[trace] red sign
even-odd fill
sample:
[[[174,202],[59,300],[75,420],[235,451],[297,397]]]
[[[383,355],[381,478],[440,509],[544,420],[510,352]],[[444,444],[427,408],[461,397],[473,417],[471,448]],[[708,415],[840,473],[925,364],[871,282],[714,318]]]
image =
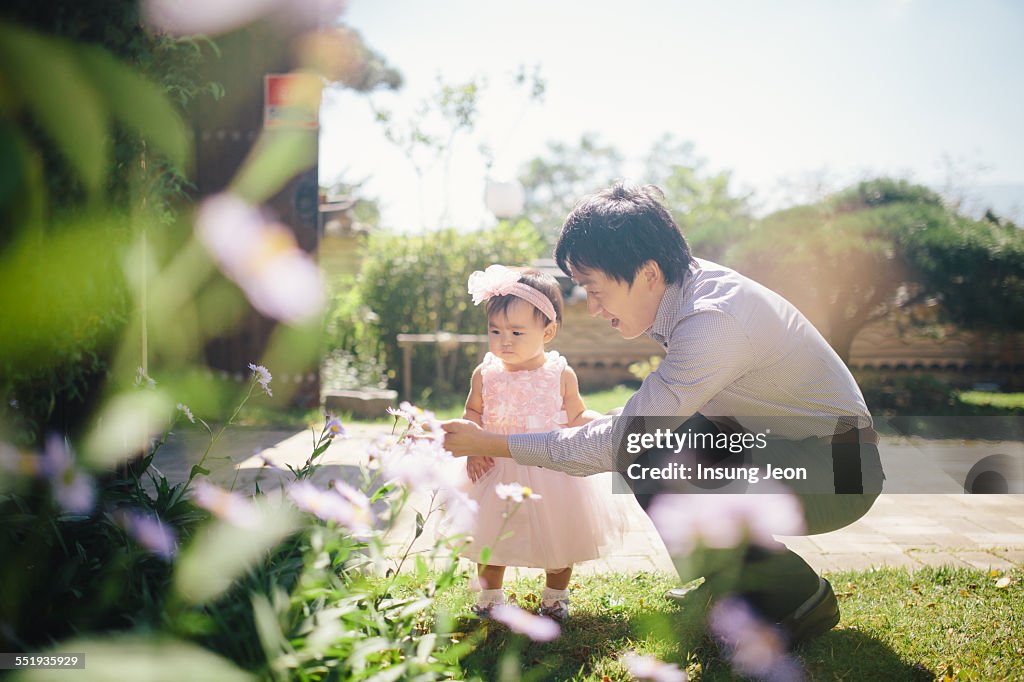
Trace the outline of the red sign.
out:
[[[319,75],[303,73],[265,74],[264,93],[264,128],[287,128],[314,129],[318,128],[318,115],[323,84]]]

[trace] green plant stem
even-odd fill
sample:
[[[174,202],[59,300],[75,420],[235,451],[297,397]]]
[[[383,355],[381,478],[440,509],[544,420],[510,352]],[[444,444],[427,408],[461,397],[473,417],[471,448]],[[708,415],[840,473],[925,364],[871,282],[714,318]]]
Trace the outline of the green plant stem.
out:
[[[212,449],[217,442],[226,430],[232,423],[251,396],[256,383],[256,379],[254,376],[251,381],[246,395],[235,409],[231,416],[221,427],[217,433],[213,436],[197,466],[202,467]],[[185,484],[185,489],[190,485],[196,474],[196,467],[190,471],[189,479]]]

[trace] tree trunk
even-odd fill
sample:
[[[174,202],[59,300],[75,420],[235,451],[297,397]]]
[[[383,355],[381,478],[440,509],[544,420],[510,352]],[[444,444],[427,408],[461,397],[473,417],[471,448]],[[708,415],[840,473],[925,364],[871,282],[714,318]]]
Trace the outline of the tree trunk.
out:
[[[860,329],[849,325],[844,325],[837,329],[833,326],[828,341],[843,362],[848,365],[853,341]]]

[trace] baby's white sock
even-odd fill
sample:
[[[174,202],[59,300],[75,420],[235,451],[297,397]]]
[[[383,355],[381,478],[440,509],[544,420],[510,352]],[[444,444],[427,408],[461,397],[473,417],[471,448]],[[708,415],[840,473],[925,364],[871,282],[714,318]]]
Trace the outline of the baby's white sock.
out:
[[[499,604],[505,604],[504,595],[502,587],[495,589],[481,589],[477,598],[477,604],[481,606],[489,606]]]
[[[543,606],[553,606],[559,601],[564,600],[568,598],[568,589],[559,590],[545,587],[542,592],[541,598]]]

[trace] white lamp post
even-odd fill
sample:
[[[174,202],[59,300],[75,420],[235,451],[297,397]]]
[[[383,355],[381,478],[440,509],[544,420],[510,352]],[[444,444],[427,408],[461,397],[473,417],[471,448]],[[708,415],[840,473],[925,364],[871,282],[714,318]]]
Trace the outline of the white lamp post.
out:
[[[486,182],[484,201],[487,209],[500,219],[510,219],[522,214],[525,201],[525,190],[517,180],[505,181],[497,181],[489,179]]]

